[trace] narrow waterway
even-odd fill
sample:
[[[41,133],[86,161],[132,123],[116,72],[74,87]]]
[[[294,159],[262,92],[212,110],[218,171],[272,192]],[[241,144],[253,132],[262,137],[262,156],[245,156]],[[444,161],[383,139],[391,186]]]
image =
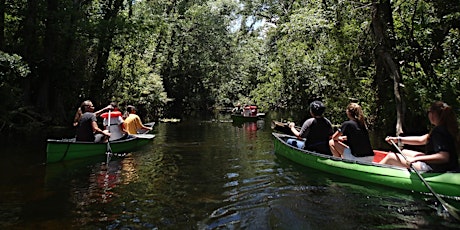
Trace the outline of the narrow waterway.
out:
[[[228,117],[223,116],[216,119],[186,120],[179,123],[157,123],[154,129],[155,138],[150,144],[135,152],[110,159],[108,166],[104,157],[44,165],[43,161],[45,152],[25,148],[3,149],[1,166],[0,209],[0,229],[6,229],[378,229],[459,229],[460,223],[440,217],[436,214],[435,200],[432,196],[408,192],[371,184],[358,182],[303,167],[274,154],[269,118],[251,123],[233,124]]]

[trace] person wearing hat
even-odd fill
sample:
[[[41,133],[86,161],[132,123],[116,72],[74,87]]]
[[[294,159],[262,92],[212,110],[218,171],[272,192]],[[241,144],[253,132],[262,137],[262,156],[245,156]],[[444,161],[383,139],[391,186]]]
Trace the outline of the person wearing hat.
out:
[[[127,106],[127,111],[128,115],[125,120],[124,123],[125,129],[128,133],[129,134],[137,134],[138,130],[152,130],[152,128],[143,125],[140,118],[136,113],[136,109],[134,106],[130,105]]]
[[[309,150],[328,155],[332,155],[328,143],[333,133],[332,124],[328,119],[323,116],[323,114],[326,108],[322,102],[318,101],[313,101],[310,105],[310,112],[311,118],[307,119],[303,124],[299,132],[295,127],[295,123],[293,122],[289,123],[289,127],[293,133],[297,138],[297,140],[292,140],[289,142],[296,142],[297,147]],[[306,138],[305,142],[301,142],[303,138]]]
[[[350,103],[346,109],[346,113],[349,120],[342,123],[341,128],[334,133],[329,143],[333,156],[339,157],[352,160],[358,160],[372,162],[374,153],[372,149],[366,124],[365,123],[365,118],[361,106],[356,103]]]

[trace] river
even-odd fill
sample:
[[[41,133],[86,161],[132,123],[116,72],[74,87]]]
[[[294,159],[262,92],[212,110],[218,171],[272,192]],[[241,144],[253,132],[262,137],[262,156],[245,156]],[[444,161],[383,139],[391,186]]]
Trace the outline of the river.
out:
[[[377,229],[460,229],[460,223],[437,216],[434,196],[395,189],[356,181],[303,167],[274,154],[269,118],[251,123],[233,124],[228,117],[221,116],[216,118],[183,120],[179,123],[157,123],[154,128],[155,139],[149,144],[134,152],[111,158],[108,165],[105,156],[55,164],[44,164],[45,149],[25,146],[3,149],[1,166],[0,209],[0,229],[7,229]]]

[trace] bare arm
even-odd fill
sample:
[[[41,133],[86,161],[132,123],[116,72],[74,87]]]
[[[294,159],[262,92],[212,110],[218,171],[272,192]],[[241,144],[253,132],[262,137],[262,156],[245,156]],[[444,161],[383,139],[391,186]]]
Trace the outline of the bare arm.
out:
[[[109,134],[108,130],[102,130],[100,129],[95,121],[94,121],[91,123],[92,125],[93,132],[98,133],[100,133],[106,136],[110,136],[110,132]]]
[[[337,131],[332,135],[331,139],[336,140],[338,140],[338,137],[342,135],[343,134],[339,131]]]
[[[142,129],[147,130],[152,130],[152,127],[150,127],[144,126],[142,123]]]
[[[110,109],[111,110],[114,108],[110,105],[109,105],[104,108],[95,112],[94,112],[96,116],[100,116],[103,112]]]
[[[121,130],[125,133],[128,133],[128,131],[127,131],[125,123],[124,122],[120,124],[120,126]]]
[[[347,136],[343,136],[343,133],[339,131],[337,131],[332,135],[331,139],[335,140],[336,141],[340,141],[342,142],[347,140]]]
[[[388,142],[392,141],[395,142],[399,141],[403,144],[414,145],[424,145],[427,143],[429,135],[427,134],[420,136],[416,136],[398,137],[387,137],[386,140]]]
[[[74,121],[73,126],[77,126],[82,115],[81,108],[78,108],[78,109],[74,117]]]
[[[298,138],[300,138],[300,132],[295,128],[295,124],[294,122],[290,122],[288,125],[292,133]]]
[[[409,163],[420,161],[431,163],[439,164],[448,162],[449,160],[449,153],[445,151],[441,151],[439,152],[434,154],[426,155],[420,155],[413,158],[412,159]]]

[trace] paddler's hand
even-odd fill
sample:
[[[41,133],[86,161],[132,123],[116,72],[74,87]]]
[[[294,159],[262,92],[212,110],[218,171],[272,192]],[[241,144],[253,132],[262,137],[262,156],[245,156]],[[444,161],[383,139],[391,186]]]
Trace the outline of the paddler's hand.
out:
[[[293,128],[295,125],[295,123],[293,122],[289,122],[288,125],[289,128]]]
[[[111,105],[109,105],[105,107],[104,110],[105,111],[110,110],[110,111],[114,110],[114,107]]]
[[[111,134],[108,130],[104,130],[103,129],[102,134],[108,137],[112,136],[111,135]]]
[[[411,168],[412,164],[415,162],[417,161],[415,161],[411,160],[413,161],[407,160],[406,162],[406,166],[409,168]]]
[[[391,142],[396,143],[397,143],[398,146],[402,146],[403,142],[402,143],[402,138],[398,136],[399,137],[394,137],[388,136],[385,138],[385,142],[386,141],[391,144],[393,143]]]
[[[394,142],[398,140],[397,139],[396,137],[387,136],[385,139],[386,142],[391,143],[392,140]]]

